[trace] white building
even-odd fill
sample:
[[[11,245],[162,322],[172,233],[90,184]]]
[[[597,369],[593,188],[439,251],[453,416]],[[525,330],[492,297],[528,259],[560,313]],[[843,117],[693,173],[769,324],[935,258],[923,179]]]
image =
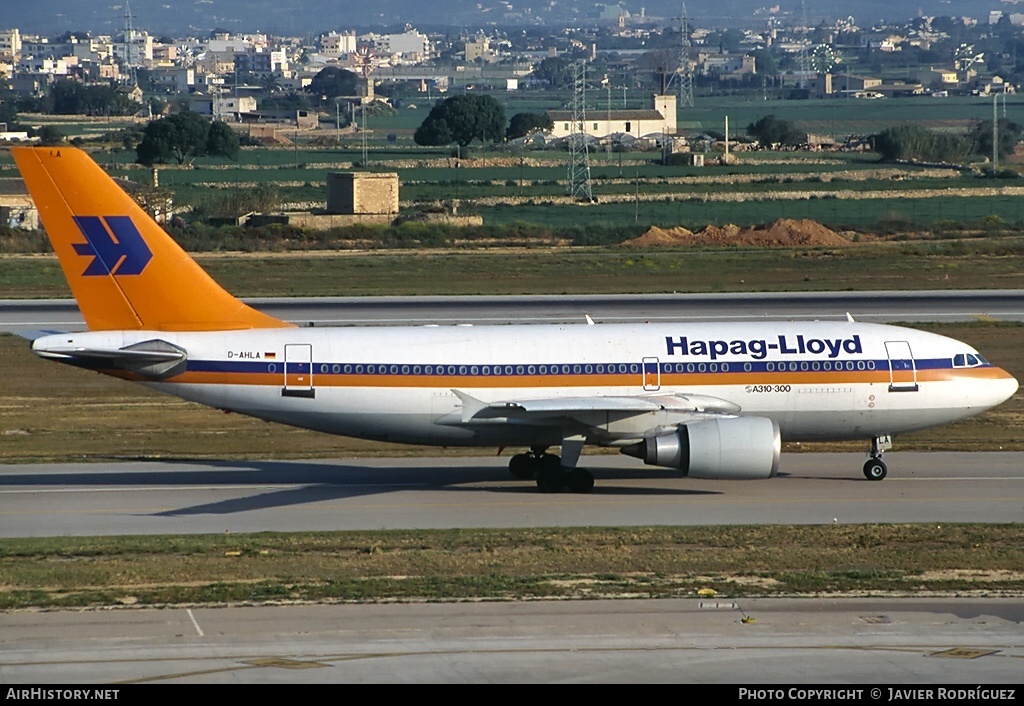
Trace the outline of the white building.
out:
[[[172,67],[157,67],[150,70],[149,76],[154,88],[171,93],[187,93],[194,88],[196,83],[194,68],[170,66]]]
[[[126,47],[123,41],[113,43],[114,59],[123,64],[130,64],[137,67],[151,65],[153,61],[153,54],[154,38],[145,31],[141,30],[132,30],[129,36],[128,49],[130,56],[124,56]]]
[[[0,58],[10,60],[18,59],[21,53],[22,44],[19,30],[16,28],[0,30]]]
[[[251,113],[256,111],[257,103],[255,97],[247,96],[215,95],[217,96],[195,96],[190,100],[190,111],[218,120],[239,122],[242,113]]]
[[[588,111],[584,127],[585,134],[597,138],[604,138],[614,135],[624,135],[637,138],[653,135],[674,135],[677,129],[677,97],[673,95],[653,95],[653,108],[645,110],[604,110],[596,109]],[[552,137],[556,139],[569,136],[572,132],[572,113],[568,111],[547,111],[547,115],[553,122]]]
[[[16,74],[37,74],[61,76],[68,74],[68,64],[64,59],[42,58],[37,58],[34,56],[25,56],[16,64]]]
[[[356,36],[354,32],[336,33],[338,32],[332,32],[320,36],[319,44],[321,53],[326,56],[334,58],[348,54],[355,53],[357,49]]]
[[[386,55],[406,61],[423,61],[430,57],[431,49],[431,44],[427,36],[415,30],[410,30],[401,34],[370,34],[364,35],[359,39],[373,45],[375,52],[379,55]]]

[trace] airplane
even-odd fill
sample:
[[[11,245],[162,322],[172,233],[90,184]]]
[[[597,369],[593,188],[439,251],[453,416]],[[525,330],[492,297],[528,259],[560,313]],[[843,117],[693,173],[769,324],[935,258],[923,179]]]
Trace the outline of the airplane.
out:
[[[350,437],[425,445],[526,448],[508,463],[513,477],[534,480],[541,492],[590,492],[594,474],[578,466],[584,446],[613,447],[650,465],[675,469],[688,478],[763,479],[777,475],[782,441],[868,439],[870,445],[863,475],[876,482],[888,474],[882,457],[895,435],[953,422],[990,410],[1016,393],[1018,381],[962,341],[897,326],[845,321],[618,324],[586,323],[558,325],[299,327],[253,309],[224,290],[84,152],[70,147],[13,147],[12,152],[87,325],[86,333],[42,332],[32,340],[32,352],[44,358],[100,372],[210,406],[276,422]]]

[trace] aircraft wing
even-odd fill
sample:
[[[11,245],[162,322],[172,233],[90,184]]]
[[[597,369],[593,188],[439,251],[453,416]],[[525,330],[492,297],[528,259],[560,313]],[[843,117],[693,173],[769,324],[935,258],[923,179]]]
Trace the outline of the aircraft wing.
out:
[[[461,420],[463,424],[496,419],[541,420],[554,417],[577,417],[598,412],[612,413],[622,417],[660,411],[696,414],[734,414],[742,410],[740,406],[720,398],[696,394],[659,394],[632,396],[604,396],[513,399],[494,402],[483,402],[460,390],[452,390],[462,403]]]

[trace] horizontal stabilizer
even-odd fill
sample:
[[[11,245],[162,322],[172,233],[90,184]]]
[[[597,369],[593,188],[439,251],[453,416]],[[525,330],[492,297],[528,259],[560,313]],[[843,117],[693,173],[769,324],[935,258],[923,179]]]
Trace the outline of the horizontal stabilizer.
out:
[[[26,331],[19,331],[15,332],[16,335],[29,341],[34,341],[39,338],[52,335],[56,335],[65,333],[64,331],[54,330],[30,330]]]
[[[37,355],[44,358],[92,369],[104,369],[127,370],[151,377],[163,378],[177,373],[183,368],[187,357],[186,351],[165,341],[156,339],[142,342],[122,348],[101,349],[70,345],[48,344],[47,340],[41,338],[34,341],[32,350]]]
[[[177,353],[158,351],[137,351],[125,349],[109,350],[69,347],[67,348],[50,348],[34,352],[41,357],[50,359],[65,360],[69,359],[82,361],[91,360],[100,360],[124,363],[146,363],[176,361],[182,360],[186,355],[182,352]]]

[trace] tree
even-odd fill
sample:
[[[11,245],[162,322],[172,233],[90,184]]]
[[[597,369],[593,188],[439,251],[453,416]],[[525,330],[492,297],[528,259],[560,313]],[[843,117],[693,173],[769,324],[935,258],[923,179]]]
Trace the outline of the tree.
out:
[[[779,72],[778,67],[778,63],[774,56],[766,49],[755,49],[750,54],[754,57],[757,74],[772,76],[776,76]]]
[[[960,136],[936,132],[917,125],[903,125],[887,129],[873,137],[875,148],[881,155],[883,160],[891,161],[962,162],[972,153],[972,143],[967,139]]]
[[[205,153],[209,155],[220,155],[232,160],[237,160],[240,150],[240,140],[238,134],[223,121],[214,121],[209,127],[205,149]]]
[[[571,86],[573,81],[573,74],[571,68],[572,60],[564,57],[547,57],[535,66],[531,75],[537,80],[544,82],[554,88],[566,88]]]
[[[260,85],[266,95],[270,95],[278,93],[282,91],[282,89],[279,76],[275,74],[268,74],[260,80]]]
[[[3,91],[0,95],[0,123],[6,124],[10,130],[13,126],[17,124],[18,112],[16,98],[12,92]]]
[[[419,145],[445,145],[455,142],[464,147],[477,139],[484,143],[500,141],[504,136],[506,121],[504,107],[493,98],[485,95],[461,95],[445,99],[437,103],[414,134],[414,141]]]
[[[326,96],[330,98],[338,96],[356,96],[359,78],[356,73],[335,67],[327,67],[315,75],[305,90],[312,94]]]
[[[678,61],[679,54],[677,49],[659,48],[648,52],[642,55],[637,62],[637,68],[641,74],[638,78],[645,79],[649,76],[653,78],[654,90],[663,94],[667,88],[669,80],[679,67]]]
[[[535,113],[521,112],[512,116],[506,134],[506,139],[510,140],[526,136],[532,132],[539,130],[551,130],[553,127],[553,121],[544,113]]]
[[[143,138],[137,149],[137,162],[148,165],[159,163],[175,162],[180,165],[189,162],[197,156],[206,155],[221,155],[233,159],[237,157],[239,146],[239,138],[224,122],[216,121],[212,124],[199,114],[187,111],[149,122],[143,132]]]
[[[33,136],[39,138],[39,144],[45,146],[54,146],[59,145],[65,142],[65,135],[58,129],[51,125],[44,125],[32,131]]]
[[[86,86],[74,79],[60,79],[51,86],[46,99],[49,112],[60,114],[115,115],[132,115],[142,107],[126,95],[119,92],[111,85],[102,85]]]
[[[993,122],[989,121],[980,121],[973,126],[967,135],[974,147],[974,151],[983,156],[991,157],[993,142]],[[1012,153],[1021,136],[1022,126],[1014,122],[1004,119],[998,120],[999,154],[1000,159],[1005,158]]]
[[[756,139],[761,146],[770,148],[777,145],[796,146],[806,143],[807,135],[796,128],[792,122],[780,119],[773,115],[768,115],[747,126],[747,133]]]

